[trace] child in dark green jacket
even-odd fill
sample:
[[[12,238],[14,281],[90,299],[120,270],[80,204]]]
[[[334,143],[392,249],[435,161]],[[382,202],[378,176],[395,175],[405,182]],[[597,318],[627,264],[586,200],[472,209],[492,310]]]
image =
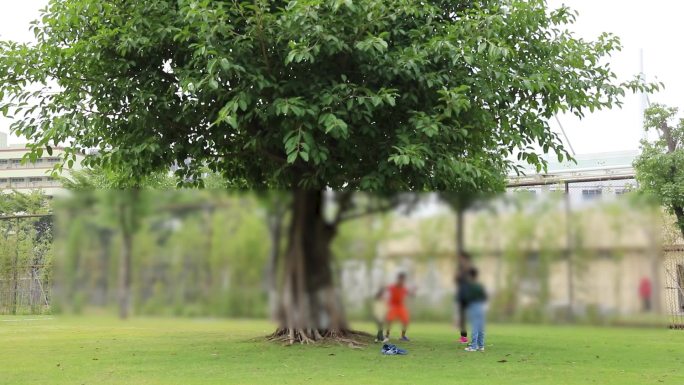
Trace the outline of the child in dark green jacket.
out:
[[[468,276],[468,280],[464,287],[463,298],[466,304],[466,312],[472,327],[471,344],[465,350],[471,352],[479,351],[483,352],[485,349],[485,314],[487,297],[487,293],[482,284],[478,282],[478,271],[474,268],[470,268]]]

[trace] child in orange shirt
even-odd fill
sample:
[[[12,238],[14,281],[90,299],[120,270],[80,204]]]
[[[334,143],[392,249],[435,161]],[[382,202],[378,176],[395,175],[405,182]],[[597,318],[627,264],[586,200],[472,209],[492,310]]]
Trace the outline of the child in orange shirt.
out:
[[[407,295],[414,295],[413,291],[408,290],[405,285],[406,277],[406,273],[400,273],[395,284],[388,287],[387,290],[389,294],[388,305],[386,339],[387,341],[389,339],[391,323],[398,320],[402,323],[401,341],[410,341],[406,336],[406,333],[410,319],[408,310],[404,303]]]

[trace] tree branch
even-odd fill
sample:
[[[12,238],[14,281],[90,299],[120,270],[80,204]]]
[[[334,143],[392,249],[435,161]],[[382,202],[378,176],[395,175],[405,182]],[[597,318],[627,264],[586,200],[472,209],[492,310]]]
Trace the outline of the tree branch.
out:
[[[275,154],[274,154],[267,150],[262,148],[260,151],[261,152],[265,155],[271,159],[280,163],[285,164],[287,163],[287,160],[284,158]]]
[[[406,194],[398,194],[391,198],[388,203],[381,205],[366,208],[366,210],[349,214],[340,218],[340,222],[356,219],[366,216],[388,211],[396,208],[403,204],[406,204],[406,211],[409,212],[415,207],[419,200],[419,194],[411,194],[410,199],[402,200],[402,196],[406,196]]]
[[[333,226],[337,226],[342,221],[343,213],[347,211],[351,206],[353,191],[344,191],[340,193],[339,197],[337,200],[338,206],[338,210],[332,224]]]
[[[370,208],[364,211],[351,214],[341,217],[339,222],[342,222],[355,219],[374,214],[387,211],[392,209],[396,207],[396,204],[389,204],[387,205],[381,206],[373,208]]]

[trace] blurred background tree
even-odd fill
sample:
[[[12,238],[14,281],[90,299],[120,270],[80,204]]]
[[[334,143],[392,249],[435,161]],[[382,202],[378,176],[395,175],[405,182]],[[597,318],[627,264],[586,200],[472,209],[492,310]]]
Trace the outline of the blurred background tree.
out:
[[[653,131],[657,133],[657,139],[653,141],[645,140],[641,143],[641,154],[634,164],[636,170],[640,190],[653,198],[675,215],[677,226],[684,237],[684,152],[682,145],[684,138],[684,119],[677,119],[678,108],[655,104],[645,110],[644,121],[644,129],[649,132]]]

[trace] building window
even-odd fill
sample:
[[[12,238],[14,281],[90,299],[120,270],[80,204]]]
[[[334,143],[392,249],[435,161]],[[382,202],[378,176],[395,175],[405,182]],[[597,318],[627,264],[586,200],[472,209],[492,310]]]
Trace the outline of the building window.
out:
[[[538,277],[540,273],[541,265],[541,260],[538,252],[532,252],[527,255],[526,262],[526,267],[520,278],[519,286],[520,294],[529,298],[537,298],[541,293],[541,283]]]
[[[6,159],[0,159],[0,169],[5,168],[7,168],[9,163],[10,162]]]
[[[42,182],[43,180],[43,178],[41,177],[30,177],[29,180],[31,182]]]
[[[8,186],[8,179],[6,178],[0,178],[0,187],[4,187]]]
[[[25,187],[25,178],[10,178],[10,186],[13,187]]]
[[[602,190],[600,189],[583,189],[582,192],[582,196],[584,200],[592,200],[600,198],[602,194]]]

